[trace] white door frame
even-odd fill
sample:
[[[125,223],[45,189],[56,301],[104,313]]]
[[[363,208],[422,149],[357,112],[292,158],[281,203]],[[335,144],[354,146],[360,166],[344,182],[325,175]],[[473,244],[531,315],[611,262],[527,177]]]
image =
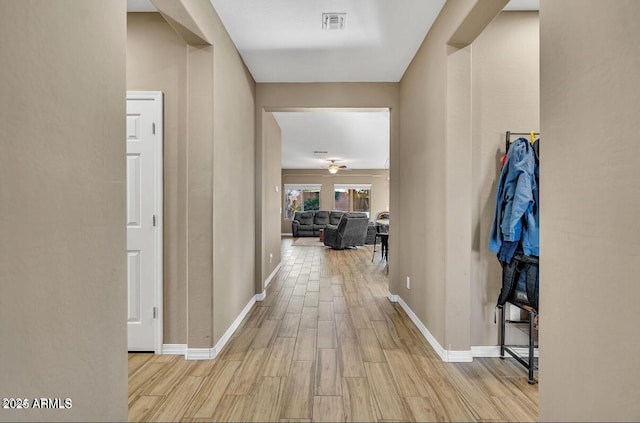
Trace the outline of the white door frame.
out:
[[[153,100],[155,116],[155,142],[158,144],[155,146],[154,169],[154,192],[155,190],[154,215],[156,216],[154,236],[154,301],[157,312],[156,311],[154,322],[155,354],[162,354],[163,340],[163,93],[160,91],[127,91],[126,96],[126,100]]]

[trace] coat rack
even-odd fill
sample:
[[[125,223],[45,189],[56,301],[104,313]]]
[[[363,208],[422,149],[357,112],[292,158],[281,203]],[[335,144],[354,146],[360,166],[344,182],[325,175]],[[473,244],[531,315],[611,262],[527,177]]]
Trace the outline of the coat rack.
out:
[[[527,133],[521,132],[516,132],[506,131],[505,144],[506,147],[505,151],[508,151],[511,143],[511,137],[512,135],[521,136],[530,136],[530,143],[534,144],[533,143],[535,137],[541,135],[539,134],[541,133],[532,131]]]
[[[501,308],[500,356],[502,359],[506,358],[505,353],[507,353],[522,365],[528,370],[528,384],[535,384],[534,371],[538,369],[538,365],[535,356],[535,352],[538,348],[535,342],[534,332],[535,332],[534,320],[539,313],[530,306],[519,304],[517,302],[507,301],[511,304],[528,313],[528,320],[513,320],[507,319],[505,307]],[[506,330],[507,324],[528,324],[528,341],[527,345],[510,345],[506,344]],[[535,137],[540,136],[540,133],[532,131],[527,133],[506,131],[506,135],[505,139],[506,147],[505,151],[508,152],[511,142],[511,136],[529,136],[531,145],[535,142]],[[520,355],[523,350],[527,352],[527,356]]]

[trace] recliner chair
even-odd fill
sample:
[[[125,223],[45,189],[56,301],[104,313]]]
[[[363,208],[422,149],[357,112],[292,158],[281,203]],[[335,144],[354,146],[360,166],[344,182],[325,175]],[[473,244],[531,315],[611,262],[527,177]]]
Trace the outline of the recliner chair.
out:
[[[328,224],[324,230],[324,245],[328,246],[334,249],[343,249],[351,247],[363,246],[366,238],[369,221],[366,213],[345,213],[337,226]]]

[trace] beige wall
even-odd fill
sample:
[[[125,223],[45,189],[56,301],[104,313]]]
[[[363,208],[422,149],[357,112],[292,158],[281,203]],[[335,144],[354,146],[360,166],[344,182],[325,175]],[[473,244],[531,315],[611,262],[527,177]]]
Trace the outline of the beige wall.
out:
[[[164,344],[179,344],[186,343],[187,325],[186,321],[187,261],[187,200],[186,196],[187,186],[187,45],[166,22],[159,13],[128,13],[127,18],[127,90],[158,90],[163,92],[164,110],[164,211],[163,215],[164,223],[163,231],[164,241]]]
[[[340,171],[336,174],[330,174],[327,170],[319,169],[282,169],[282,193],[284,193],[284,184],[322,184],[320,198],[320,210],[335,210],[334,203],[334,184],[371,184],[371,212],[370,219],[374,218],[376,213],[380,211],[388,210],[389,206],[389,187],[390,183],[388,170],[372,169],[354,169],[346,171]],[[291,219],[285,219],[283,211],[281,223],[281,227],[282,233],[292,233]],[[281,195],[280,200],[280,206],[284,208],[284,199]]]
[[[266,141],[263,135],[263,119],[264,111],[297,111],[312,108],[344,108],[351,109],[374,108],[390,108],[390,174],[393,175],[394,169],[399,169],[397,146],[399,135],[399,85],[395,83],[291,83],[287,84],[273,83],[258,83],[256,87],[256,103],[255,107],[256,123],[256,152],[258,159],[256,163],[257,186],[262,192],[256,193],[257,202],[256,207],[257,225],[256,232],[257,246],[262,250],[256,252],[257,263],[269,252],[264,249],[263,237],[275,242],[280,239],[280,226],[267,228],[265,220],[275,219],[264,211],[262,199],[264,195],[264,181],[268,172],[276,168],[280,171],[280,161],[267,163],[262,159]],[[394,192],[394,181],[392,176],[391,181],[389,205],[391,212],[398,203],[398,199]],[[390,249],[396,248],[397,238],[390,240]],[[262,281],[258,281],[256,289],[261,291]],[[392,272],[395,258],[390,256]],[[390,286],[394,286],[395,280],[392,274]],[[279,214],[276,219],[281,220]]]
[[[472,167],[472,228],[473,232],[471,278],[471,346],[496,345],[498,341],[498,327],[494,322],[494,314],[497,296],[501,286],[501,268],[495,254],[487,250],[495,206],[495,189],[501,166],[499,161],[505,152],[505,131],[524,132],[540,130],[539,37],[539,18],[537,12],[503,12],[488,26],[472,44],[472,96],[473,100],[472,145],[473,156]]]
[[[281,243],[279,229],[282,206],[281,202],[282,194],[282,179],[280,170],[281,156],[281,130],[275,118],[271,112],[264,112],[263,120],[265,141],[265,149],[263,153],[267,164],[263,190],[264,194],[264,211],[265,233],[268,234],[263,241],[265,246],[256,250],[264,250],[265,254],[257,254],[256,258],[261,261],[261,278],[257,287],[259,293],[262,285],[281,262]]]
[[[0,2],[0,125],[2,132],[0,144],[0,336],[2,347],[0,362],[0,397],[32,399],[36,397],[71,398],[73,408],[65,410],[54,409],[0,410],[0,421],[127,421],[126,243],[125,220],[125,57],[126,39],[125,2],[91,2],[64,0],[49,2],[26,0]]]
[[[638,421],[640,417],[640,368],[637,363],[640,346],[637,317],[640,288],[638,281],[638,262],[640,255],[640,194],[638,125],[640,78],[640,2],[632,0],[611,2],[569,0],[560,2],[543,0],[540,7],[541,59],[541,128],[544,142],[541,146],[541,207],[540,344],[540,419],[546,421]]]
[[[255,253],[256,246],[255,233],[255,133],[256,124],[254,112],[255,104],[255,83],[216,14],[212,23],[214,46],[214,184],[214,293],[214,342],[218,341],[254,295],[256,270]]]

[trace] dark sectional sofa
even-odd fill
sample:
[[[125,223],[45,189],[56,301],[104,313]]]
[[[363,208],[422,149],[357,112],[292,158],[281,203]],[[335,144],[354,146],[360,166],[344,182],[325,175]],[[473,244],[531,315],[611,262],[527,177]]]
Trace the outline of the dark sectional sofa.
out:
[[[308,237],[319,236],[319,230],[325,228],[327,224],[338,225],[343,215],[350,212],[336,211],[306,211],[302,212],[295,212],[292,222],[292,233],[294,237]],[[373,222],[369,222],[365,244],[374,244],[376,229]]]

